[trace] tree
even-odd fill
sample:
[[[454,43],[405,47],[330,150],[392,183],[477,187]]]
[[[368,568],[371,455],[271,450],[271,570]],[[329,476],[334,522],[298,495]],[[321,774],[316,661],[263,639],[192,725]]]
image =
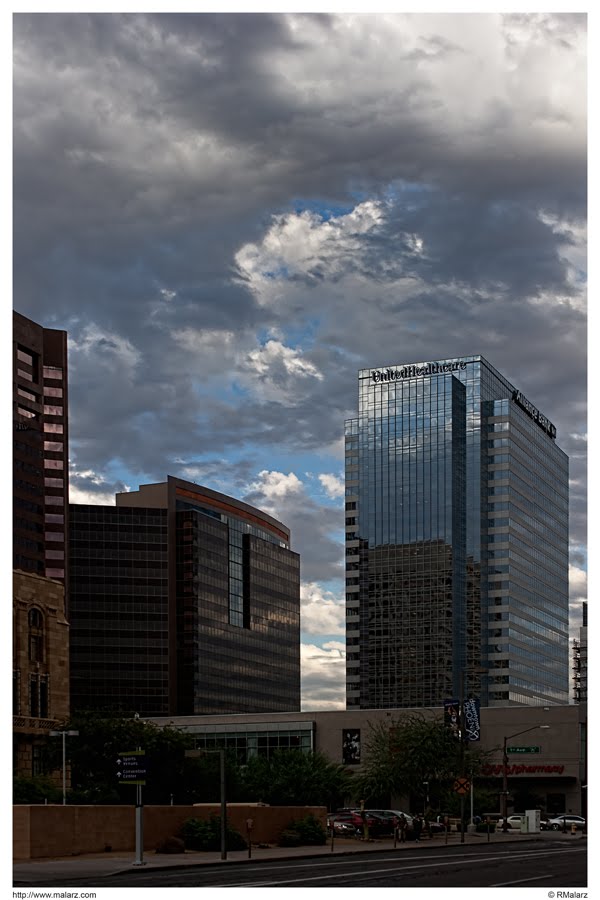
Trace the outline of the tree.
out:
[[[351,790],[353,775],[344,766],[330,761],[325,755],[318,752],[306,753],[296,750],[277,750],[270,758],[259,756],[250,758],[246,767],[242,769],[242,783],[240,787],[240,799],[251,801],[261,800],[272,805],[324,805],[331,809],[341,805],[345,797]]]
[[[400,795],[419,794],[425,799],[427,793],[440,795],[440,790],[460,774],[460,745],[453,734],[442,722],[428,719],[417,713],[406,713],[397,719],[387,722],[369,723],[369,730],[365,739],[365,760],[362,771],[357,780],[361,795],[367,800],[375,799],[380,802],[394,794]],[[466,747],[465,752],[464,771],[477,774],[480,770],[482,762],[489,754]]]
[[[145,759],[149,772],[144,792],[144,802],[169,804],[171,793],[183,799],[188,786],[185,776],[185,750],[192,747],[192,737],[173,727],[162,727],[136,718],[125,718],[109,712],[82,711],[76,713],[60,729],[79,731],[79,735],[67,737],[66,754],[71,770],[70,802],[93,803],[135,803],[135,786],[120,783],[117,774],[117,761],[119,754],[139,748],[145,750]],[[56,738],[48,737],[45,750],[45,767],[47,771],[60,770],[62,746]]]

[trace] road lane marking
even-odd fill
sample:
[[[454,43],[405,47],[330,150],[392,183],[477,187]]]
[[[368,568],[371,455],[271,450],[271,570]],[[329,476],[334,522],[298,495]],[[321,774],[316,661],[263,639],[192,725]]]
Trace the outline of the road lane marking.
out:
[[[237,883],[235,887],[253,887],[272,886],[332,879],[343,877],[347,874],[350,877],[356,877],[349,873],[336,873],[329,875],[322,875],[304,878],[287,879],[268,882],[257,882]],[[392,874],[396,872],[405,872],[413,870],[424,869],[464,864],[469,861],[465,856],[457,860],[453,860],[443,863],[435,863],[409,866],[405,866],[395,869],[386,868],[369,870],[365,877],[370,877],[381,873]],[[557,851],[524,851],[520,854],[512,854],[511,861],[526,860],[531,858],[534,853],[536,857],[550,855],[555,856]],[[499,861],[505,858],[506,854],[487,857],[477,857],[480,862]],[[584,849],[573,848],[562,852],[567,853],[584,853]],[[388,862],[398,862],[398,858],[390,858]]]
[[[545,875],[538,876],[525,879],[517,879],[517,880],[489,885],[489,887],[495,887],[508,886],[516,884],[522,884],[533,881],[541,880],[545,878],[549,878],[553,876],[545,874]]]

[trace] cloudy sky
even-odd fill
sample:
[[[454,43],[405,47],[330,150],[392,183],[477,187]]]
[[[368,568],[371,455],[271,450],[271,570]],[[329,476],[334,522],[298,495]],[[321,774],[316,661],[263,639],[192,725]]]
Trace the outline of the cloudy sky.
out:
[[[344,706],[343,421],[356,411],[358,368],[481,353],[531,399],[558,427],[558,442],[571,458],[571,574],[573,625],[578,626],[586,585],[585,449],[586,435],[586,23],[584,15],[515,14],[17,14],[14,18],[14,307],[40,324],[68,330],[70,348],[71,500],[113,504],[115,491],[175,475],[248,500],[291,526],[293,547],[302,557],[303,707],[313,709]]]

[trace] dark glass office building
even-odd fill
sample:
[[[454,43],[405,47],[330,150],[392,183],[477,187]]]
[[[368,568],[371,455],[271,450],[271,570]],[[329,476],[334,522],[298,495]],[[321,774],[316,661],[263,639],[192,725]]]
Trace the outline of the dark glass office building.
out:
[[[291,711],[300,709],[300,612],[298,555],[290,550],[290,533],[285,526],[262,511],[197,484],[170,477],[165,483],[140,486],[140,490],[116,495],[116,506],[71,505],[71,708],[108,708],[150,716]]]
[[[483,706],[567,704],[569,681],[568,601],[568,459],[556,444],[556,428],[527,398],[480,355],[456,359],[396,365],[359,371],[359,417],[346,422],[346,578],[347,708],[437,707],[461,691],[480,697]]]

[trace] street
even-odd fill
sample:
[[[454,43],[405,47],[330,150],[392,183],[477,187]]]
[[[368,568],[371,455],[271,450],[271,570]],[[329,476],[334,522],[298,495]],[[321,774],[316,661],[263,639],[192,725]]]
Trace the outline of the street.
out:
[[[486,887],[519,886],[558,889],[583,887],[587,886],[587,850],[586,841],[571,845],[562,841],[526,842],[518,844],[420,848],[406,852],[377,851],[359,855],[260,861],[250,863],[191,866],[152,871],[140,869],[98,879],[94,884],[88,879],[69,882],[69,886],[121,887],[276,887],[387,887],[392,886],[440,888],[449,887]]]

